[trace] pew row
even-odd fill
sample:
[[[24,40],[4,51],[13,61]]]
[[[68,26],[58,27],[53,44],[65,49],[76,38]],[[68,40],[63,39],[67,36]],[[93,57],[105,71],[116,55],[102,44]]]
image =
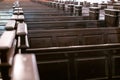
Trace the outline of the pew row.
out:
[[[14,57],[13,71],[12,79],[10,80],[40,80],[39,77],[37,66],[36,59],[34,54],[16,54],[15,59]]]
[[[120,43],[113,43],[111,44],[104,44],[88,45],[74,46],[56,47],[39,48],[35,48],[27,49],[27,53],[34,53],[36,56],[38,68],[41,79],[42,80],[50,80],[48,79],[57,80],[119,80],[120,78],[120,72],[119,74],[120,68],[119,70],[120,63],[119,65],[120,59]]]
[[[71,21],[50,21],[36,22],[27,22],[28,26],[28,30],[44,29],[64,29],[71,28],[69,29],[76,28],[92,28],[105,27],[105,24],[103,20],[74,20],[76,21],[73,20]]]
[[[51,47],[69,46],[83,45],[92,44],[97,44],[112,43],[120,42],[119,38],[120,28],[114,28],[110,27],[112,28],[108,27],[110,28],[87,28],[83,29],[85,28],[79,29],[60,29],[44,30],[28,30],[29,32],[28,31],[29,35],[28,33],[29,43],[31,48],[36,48]]]

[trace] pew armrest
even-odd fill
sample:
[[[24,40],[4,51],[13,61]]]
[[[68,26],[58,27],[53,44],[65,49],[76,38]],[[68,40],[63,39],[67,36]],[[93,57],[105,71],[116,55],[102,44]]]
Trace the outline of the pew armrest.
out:
[[[34,54],[17,54],[15,57],[14,61],[13,70],[13,75],[12,80],[40,80],[39,77],[37,66],[36,59]]]
[[[5,31],[0,38],[0,50],[3,50],[11,48],[13,41],[15,38],[15,30],[11,30],[13,31]]]
[[[19,36],[23,35],[27,35],[28,34],[27,29],[27,24],[25,23],[18,23],[17,30],[17,35]]]
[[[14,30],[15,29],[16,21],[15,20],[12,20],[8,21],[5,27],[6,30]]]

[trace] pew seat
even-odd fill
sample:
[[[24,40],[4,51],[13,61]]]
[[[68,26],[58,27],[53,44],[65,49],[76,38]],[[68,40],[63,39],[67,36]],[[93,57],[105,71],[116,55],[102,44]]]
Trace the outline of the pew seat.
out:
[[[28,35],[30,47],[33,48],[53,47],[68,46],[84,45],[91,44],[97,44],[110,43],[114,43],[118,42],[118,44],[120,40],[118,36],[119,36],[119,31],[120,29],[118,28],[114,28],[110,27],[112,28],[89,28],[73,29],[59,29],[43,30],[28,30],[29,35],[28,33]]]

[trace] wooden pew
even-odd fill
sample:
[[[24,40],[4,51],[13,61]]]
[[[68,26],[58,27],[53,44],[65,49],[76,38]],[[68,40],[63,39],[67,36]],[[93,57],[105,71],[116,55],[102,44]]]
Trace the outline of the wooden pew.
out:
[[[119,55],[120,46],[119,41],[120,43],[119,33],[120,28],[94,28],[88,29],[90,28],[86,29],[67,29],[51,30],[30,30],[28,35],[30,44],[30,49],[26,49],[27,53],[35,53],[35,54],[37,58],[37,62],[40,76],[41,76],[41,79],[48,80],[48,79],[59,80],[88,80],[86,79],[93,80],[102,80],[104,79],[109,80],[116,79],[120,79],[119,69],[120,53]]]
[[[114,43],[112,44],[107,44],[89,45],[73,46],[57,47],[39,48],[27,49],[27,52],[34,53],[35,53],[37,61],[39,72],[41,79],[42,80],[46,80],[50,79],[55,80],[88,80],[86,79],[93,80],[107,80],[120,79],[119,68],[118,66],[120,66],[119,64],[120,58],[119,52],[120,48],[120,44],[118,43]]]
[[[33,54],[17,54],[15,57],[13,67],[13,72],[12,79],[10,80],[40,80],[37,67],[35,55]]]
[[[91,28],[102,27],[106,26],[103,24],[105,24],[103,20],[75,20],[69,21],[65,20],[67,21],[50,21],[36,22],[27,22],[28,26],[29,31],[30,30],[43,29],[64,29],[71,28],[69,29],[76,28]]]
[[[15,30],[11,31],[5,31],[2,35],[0,39],[0,57],[1,61],[0,68],[1,75],[3,80],[10,80],[10,68],[12,65],[13,57],[15,52],[16,46],[15,34]]]

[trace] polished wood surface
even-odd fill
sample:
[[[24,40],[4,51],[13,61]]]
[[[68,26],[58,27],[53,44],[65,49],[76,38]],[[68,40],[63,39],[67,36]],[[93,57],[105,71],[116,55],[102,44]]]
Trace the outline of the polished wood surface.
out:
[[[0,38],[0,50],[8,49],[11,48],[13,40],[14,40],[15,36],[15,30],[11,31],[5,31]]]
[[[15,57],[14,61],[13,70],[13,75],[11,80],[40,80],[39,78],[38,71],[37,73],[38,69],[37,71],[36,59],[34,55],[35,54],[17,54]]]
[[[5,26],[5,29],[8,30],[14,30],[16,26],[16,21],[14,20],[9,20]]]
[[[18,36],[23,35],[27,35],[28,33],[27,29],[27,25],[24,21],[23,23],[18,23],[17,30],[17,34]]]

